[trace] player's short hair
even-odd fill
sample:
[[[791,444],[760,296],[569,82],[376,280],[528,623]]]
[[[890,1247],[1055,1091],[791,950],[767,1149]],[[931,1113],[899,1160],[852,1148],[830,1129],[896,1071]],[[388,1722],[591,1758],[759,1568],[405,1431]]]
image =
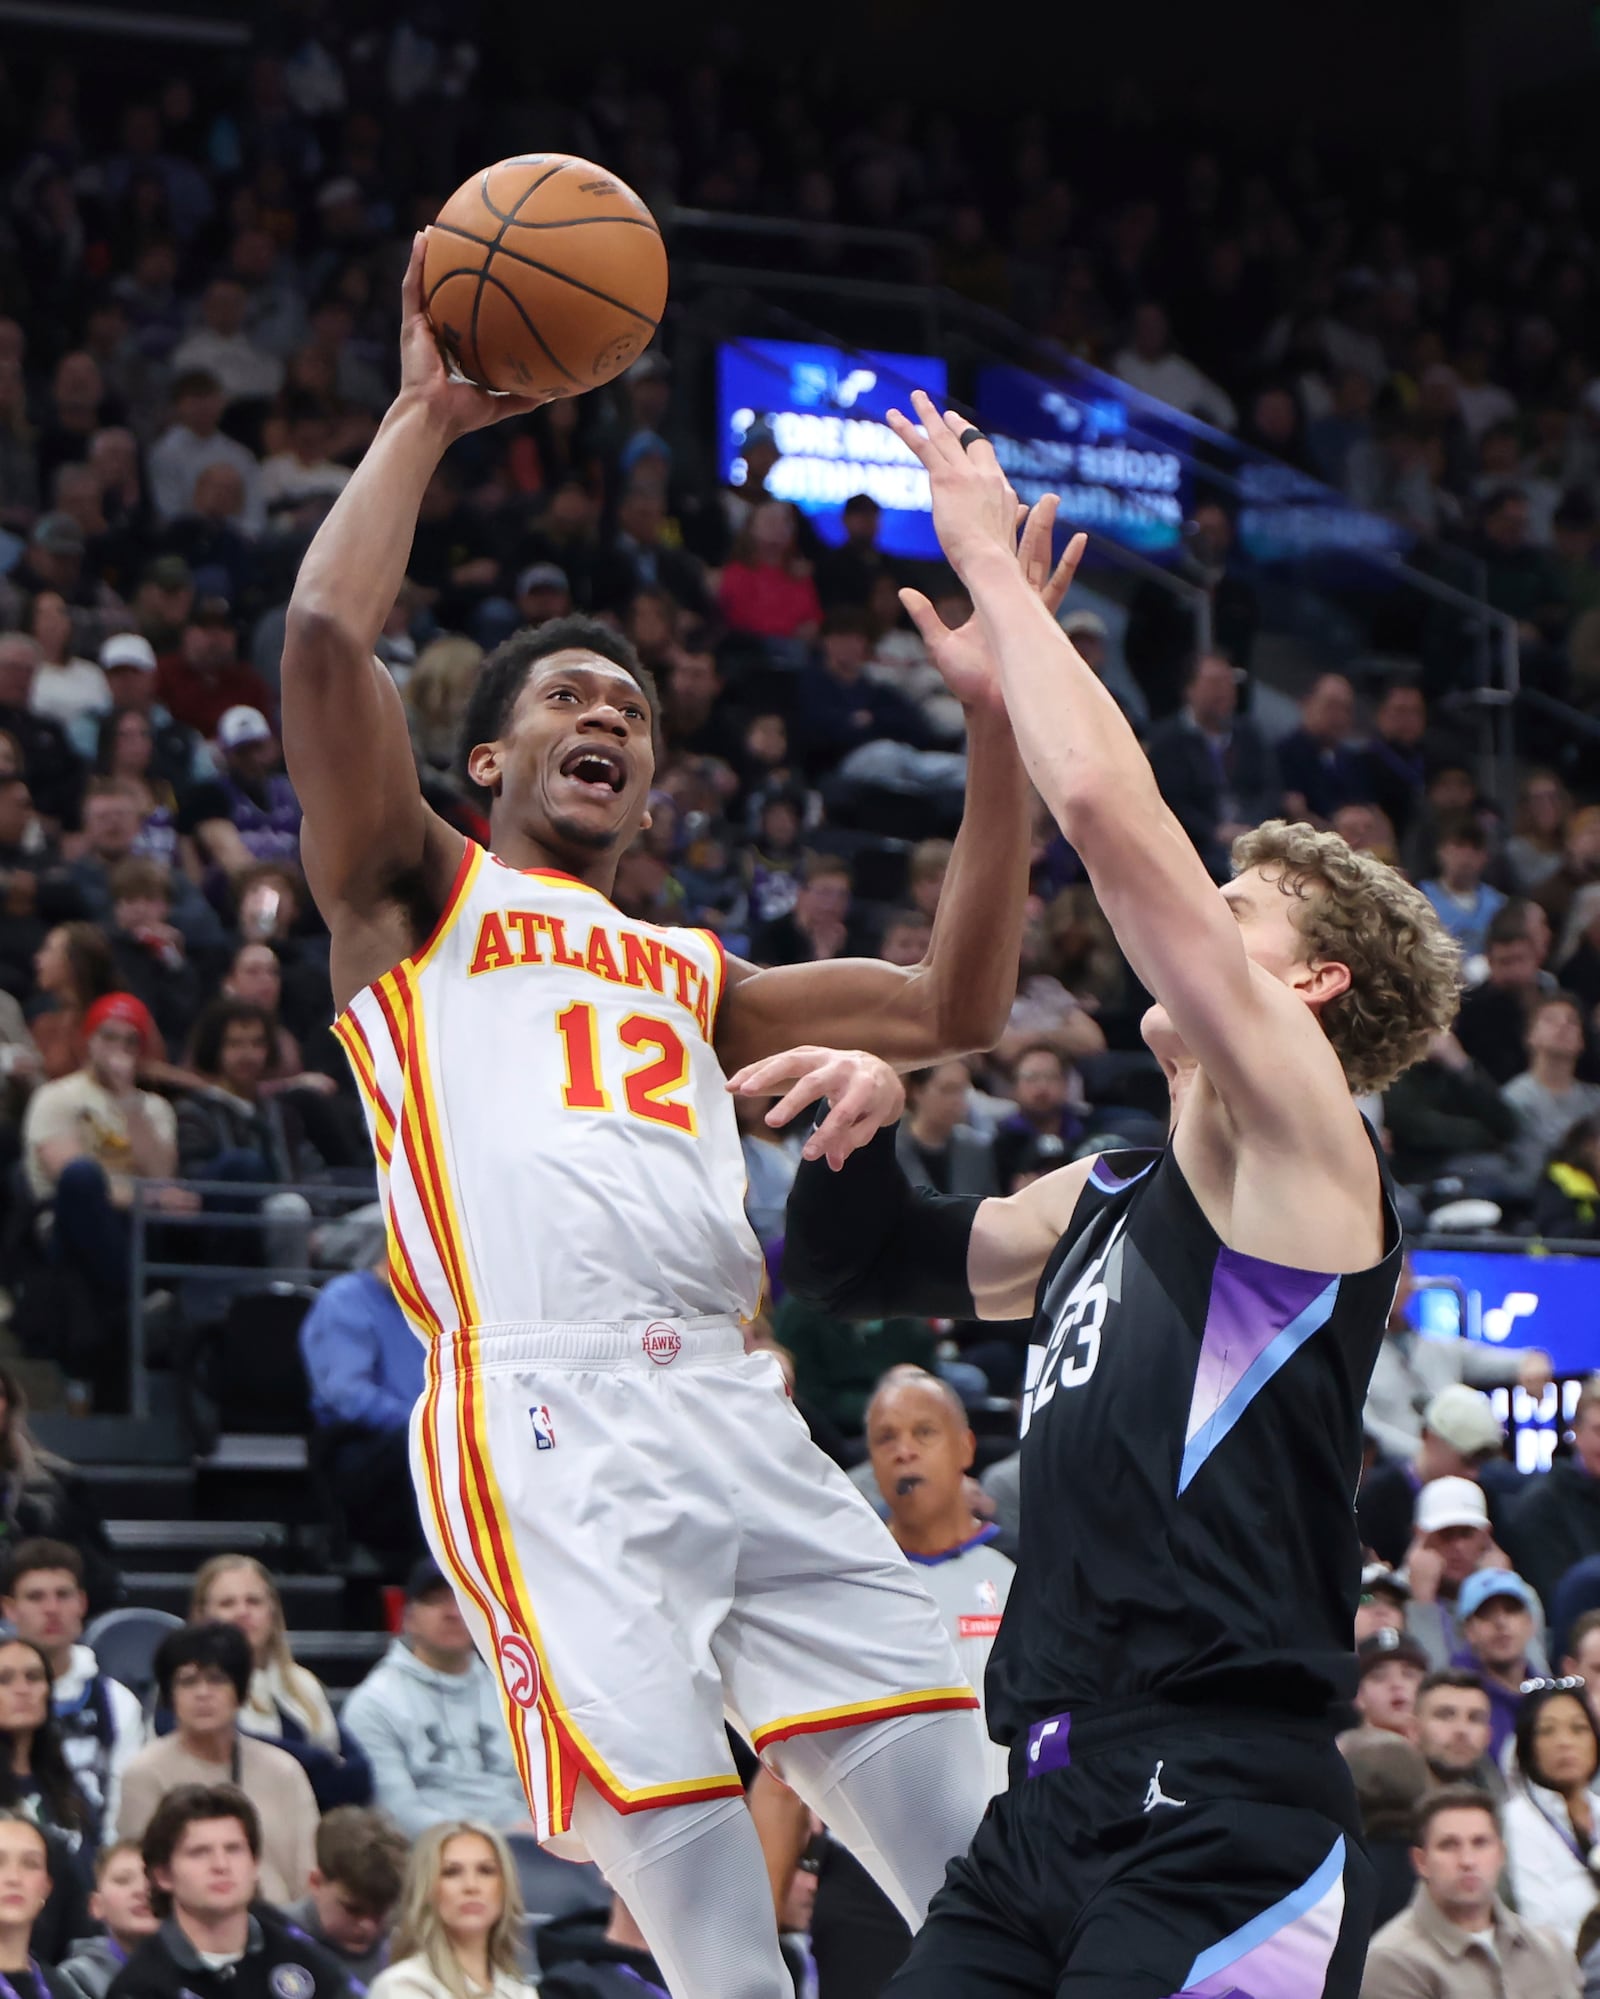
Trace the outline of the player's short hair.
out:
[[[1500,1816],[1493,1798],[1486,1790],[1472,1784],[1453,1784],[1443,1786],[1429,1793],[1417,1806],[1413,1823],[1413,1844],[1420,1849],[1427,1845],[1431,1825],[1438,1816],[1448,1811],[1475,1810],[1485,1813],[1491,1821],[1497,1836],[1503,1838]]]
[[[392,1910],[399,1900],[410,1846],[406,1837],[383,1811],[348,1804],[331,1810],[319,1821],[315,1838],[316,1865],[325,1880],[340,1887],[369,1914],[380,1915]]]
[[[1476,1671],[1463,1667],[1448,1667],[1427,1673],[1418,1686],[1414,1699],[1414,1706],[1419,1706],[1424,1698],[1433,1691],[1443,1689],[1478,1692],[1487,1698],[1487,1690],[1480,1675]]]
[[[502,737],[516,702],[535,664],[562,651],[587,651],[623,669],[643,691],[653,716],[659,712],[659,697],[653,676],[643,665],[631,641],[611,627],[586,614],[574,613],[515,632],[485,658],[464,712],[457,756],[463,776],[467,774],[467,761],[476,746]]]
[[[5,1594],[14,1596],[19,1583],[29,1574],[45,1572],[65,1572],[70,1574],[81,1589],[85,1571],[83,1559],[76,1549],[62,1541],[43,1537],[33,1537],[18,1543],[5,1569]]]
[[[1430,1040],[1456,1018],[1461,990],[1460,951],[1423,895],[1393,868],[1369,854],[1355,851],[1337,834],[1278,819],[1239,836],[1231,850],[1235,873],[1256,867],[1272,871],[1301,904],[1295,921],[1309,957],[1347,965],[1352,977],[1348,989],[1322,1007],[1319,1018],[1354,1094],[1382,1090],[1423,1056]]]
[[[204,1785],[190,1784],[176,1787],[161,1798],[143,1835],[140,1847],[149,1882],[149,1897],[152,1913],[163,1919],[172,1913],[172,1895],[158,1886],[154,1877],[158,1868],[168,1868],[185,1832],[192,1824],[234,1818],[242,1828],[252,1856],[259,1861],[262,1849],[261,1823],[255,1804],[240,1788],[231,1784]]]

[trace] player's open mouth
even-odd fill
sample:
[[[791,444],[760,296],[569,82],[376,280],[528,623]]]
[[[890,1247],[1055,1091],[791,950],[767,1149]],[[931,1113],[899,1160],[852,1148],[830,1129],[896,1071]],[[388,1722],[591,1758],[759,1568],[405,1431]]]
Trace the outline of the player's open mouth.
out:
[[[617,795],[625,788],[627,777],[625,764],[619,755],[607,750],[585,747],[570,752],[560,766],[560,774],[586,786]]]

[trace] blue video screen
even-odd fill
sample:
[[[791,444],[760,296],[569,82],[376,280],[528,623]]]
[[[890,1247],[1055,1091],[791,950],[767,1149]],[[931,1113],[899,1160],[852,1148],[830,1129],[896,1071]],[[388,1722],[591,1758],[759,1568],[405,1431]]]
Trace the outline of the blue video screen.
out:
[[[844,541],[841,507],[853,494],[869,493],[883,509],[878,545],[890,555],[920,560],[939,560],[926,472],[883,421],[889,407],[911,414],[910,390],[921,387],[943,408],[948,393],[945,363],[937,357],[838,348],[820,344],[750,339],[724,343],[718,353],[718,472],[734,486],[744,483],[744,440],[752,424],[763,418],[771,425],[780,459],[766,481],[772,496],[791,502],[811,520],[822,539],[834,546]]]

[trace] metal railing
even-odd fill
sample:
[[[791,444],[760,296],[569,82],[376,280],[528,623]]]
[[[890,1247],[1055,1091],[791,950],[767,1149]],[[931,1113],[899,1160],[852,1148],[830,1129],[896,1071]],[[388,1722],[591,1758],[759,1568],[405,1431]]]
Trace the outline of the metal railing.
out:
[[[152,1287],[182,1286],[178,1309],[200,1307],[199,1317],[220,1316],[234,1297],[279,1286],[317,1289],[350,1266],[317,1262],[310,1253],[317,1232],[376,1203],[377,1185],[295,1184],[208,1180],[149,1182],[135,1180],[130,1214],[131,1254],[128,1313],[131,1416],[142,1421],[152,1414],[148,1320]],[[280,1247],[297,1240],[305,1252],[299,1260],[241,1262],[177,1256],[171,1239],[152,1248],[150,1230],[202,1240],[242,1236],[269,1245],[275,1234]],[[197,1196],[203,1205],[193,1212],[173,1212],[152,1203],[159,1188],[176,1184]],[[300,1205],[297,1212],[287,1212],[282,1196],[293,1196]]]

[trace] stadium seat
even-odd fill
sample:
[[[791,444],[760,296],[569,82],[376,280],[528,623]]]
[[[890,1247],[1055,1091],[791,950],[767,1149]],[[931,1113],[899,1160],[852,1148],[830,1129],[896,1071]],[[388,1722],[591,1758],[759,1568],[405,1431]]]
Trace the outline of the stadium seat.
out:
[[[130,1688],[141,1700],[154,1684],[154,1654],[169,1631],[182,1627],[183,1619],[166,1611],[141,1607],[124,1607],[105,1612],[87,1627],[84,1642],[94,1651],[101,1670]]]

